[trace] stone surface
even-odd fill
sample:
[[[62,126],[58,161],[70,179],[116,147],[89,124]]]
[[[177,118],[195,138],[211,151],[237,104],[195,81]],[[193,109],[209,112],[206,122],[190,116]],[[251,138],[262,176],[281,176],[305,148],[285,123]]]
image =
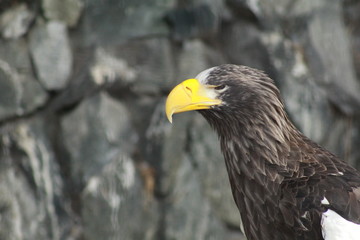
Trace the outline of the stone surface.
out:
[[[211,206],[202,193],[202,189],[200,184],[200,176],[194,171],[194,167],[190,159],[186,155],[181,161],[180,166],[176,174],[176,181],[166,202],[168,204],[165,215],[165,221],[168,225],[165,229],[165,239],[197,239],[201,240],[210,239],[224,239],[225,233],[225,229],[222,223],[214,217]]]
[[[176,77],[175,79],[177,84],[186,79],[194,77],[199,73],[204,70],[213,66],[214,66],[226,63],[226,59],[222,55],[215,51],[199,40],[191,40],[183,44],[180,52],[177,57],[176,73]]]
[[[242,20],[238,20],[230,23],[223,27],[218,33],[219,40],[221,45],[222,51],[226,55],[227,62],[235,64],[246,65],[254,68],[261,69],[268,73],[270,76],[274,76],[274,71],[272,65],[270,61],[268,50],[263,42],[263,34],[258,27],[254,24],[248,24],[248,22]]]
[[[172,38],[177,41],[182,41],[186,39],[197,37],[203,37],[211,34],[215,32],[219,24],[219,20],[212,10],[210,6],[206,4],[201,4],[201,5],[189,8],[181,8],[169,11],[166,15],[165,19],[169,26],[172,30]]]
[[[115,55],[100,47],[91,51],[87,49],[78,51],[74,61],[76,65],[74,68],[74,72],[66,89],[65,89],[53,99],[49,108],[56,110],[68,107],[73,105],[102,89],[109,89],[110,92],[116,92],[118,90],[124,93],[124,89],[134,82],[136,78],[136,71],[123,59],[113,56]]]
[[[173,0],[168,1],[160,0],[138,1],[128,1],[106,0],[100,2],[96,0],[88,0],[86,3],[86,8],[84,9],[83,32],[84,42],[88,45],[97,44],[106,45],[124,42],[130,39],[152,35],[159,35],[166,36],[169,32],[163,18],[166,11],[175,5],[175,1]]]
[[[352,63],[352,58],[350,54],[350,41],[345,29],[342,13],[342,7],[338,1],[334,1],[334,3],[329,5],[327,1],[323,1],[323,6],[317,10],[318,12],[309,24],[309,38],[312,47],[316,49],[317,56],[313,58],[311,53],[306,56],[312,66],[320,66],[324,69],[323,74],[315,75],[315,79],[325,85],[328,98],[337,105],[339,109],[348,115],[352,115],[359,111],[360,107],[360,96],[358,93],[360,86],[359,81],[356,80],[355,72]],[[318,33],[322,31],[322,35]]]
[[[95,64],[91,67],[90,71],[94,82],[98,85],[102,85],[107,82],[108,83],[112,83],[117,80],[121,81],[122,83],[126,85],[134,81],[136,77],[136,71],[130,67],[125,60],[116,58],[107,52],[102,48],[97,48],[95,54]]]
[[[61,122],[65,147],[69,154],[69,161],[71,172],[71,176],[81,189],[89,180],[92,176],[97,174],[120,153],[131,154],[133,146],[136,142],[136,136],[132,130],[128,115],[128,111],[121,103],[117,102],[105,93],[95,95],[83,102],[72,112],[64,116]]]
[[[40,81],[45,88],[49,90],[59,90],[63,88],[67,85],[71,73],[72,61],[72,54],[68,37],[66,26],[60,22],[52,21],[44,24],[40,23],[36,27],[30,34],[30,48],[31,54],[39,81]]]
[[[203,194],[201,176],[198,172],[187,154],[187,146],[189,139],[187,135],[193,114],[188,114],[180,115],[175,117],[173,126],[170,125],[165,118],[163,101],[159,101],[156,105],[147,124],[148,126],[140,136],[140,148],[142,158],[150,165],[154,167],[156,179],[154,192],[163,197],[164,212],[160,219],[160,225],[162,221],[165,227],[160,229],[160,235],[165,239],[177,239],[181,238],[190,239],[225,239],[226,232],[224,224],[217,218],[206,195]]]
[[[168,123],[163,112],[163,102],[159,102],[154,110],[145,133],[145,141],[139,144],[144,144],[143,151],[149,164],[155,167],[156,176],[158,177],[155,192],[165,197],[165,213],[163,217],[167,227],[163,229],[164,239],[177,239],[181,238],[192,239],[227,239],[227,233],[225,225],[230,225],[235,228],[239,228],[240,221],[238,212],[232,198],[229,187],[228,179],[223,159],[219,149],[219,144],[214,133],[209,131],[209,127],[206,122],[198,117],[196,122],[192,121],[196,113],[186,113],[174,116],[173,127]]]
[[[27,114],[44,105],[47,99],[47,95],[38,82],[34,78],[30,62],[28,50],[25,41],[21,40],[17,40],[12,42],[1,42],[0,51],[0,120],[6,119],[12,117]]]
[[[15,39],[20,37],[26,33],[35,16],[34,12],[33,12],[28,8],[26,4],[18,4],[20,5],[16,5],[12,8],[0,15],[0,29],[2,37],[6,39]]]
[[[184,157],[187,141],[187,129],[191,116],[189,115],[178,116],[173,122],[182,122],[182,124],[175,124],[172,126],[167,120],[163,110],[164,108],[164,101],[162,101],[157,103],[154,110],[150,114],[148,124],[141,137],[140,146],[140,151],[144,154],[142,154],[147,162],[156,169],[157,175],[157,181],[156,190],[162,195],[168,195],[176,181],[176,176],[179,168]],[[165,161],[159,161],[159,159],[163,159]]]
[[[85,238],[90,240],[101,239],[118,239],[120,235],[122,239],[126,240],[139,239],[156,239],[159,217],[159,212],[158,205],[150,198],[146,195],[142,185],[141,180],[132,159],[123,154],[119,154],[113,158],[111,163],[107,164],[103,169],[90,178],[82,194],[83,207],[82,214],[84,218],[84,234]]]
[[[306,135],[312,139],[319,142],[323,140],[324,135],[330,125],[330,121],[324,119],[331,119],[331,110],[325,91],[315,82],[307,65],[304,60],[303,53],[301,47],[297,47],[296,42],[281,39],[282,36],[275,32],[267,36],[265,41],[269,49],[271,61],[274,63],[274,67],[277,73],[277,78],[285,105],[292,120],[295,124]]]
[[[355,70],[357,74],[357,78],[359,79],[360,73],[360,16],[358,13],[360,10],[360,2],[352,0],[348,0],[343,2],[344,14],[344,18],[345,24],[347,29],[351,29],[351,31],[349,31],[352,57],[354,66],[355,66]]]
[[[199,179],[202,191],[209,201],[212,210],[218,217],[228,225],[238,228],[240,227],[240,216],[232,196],[230,185],[223,156],[222,156],[218,139],[216,135],[205,120],[199,115],[193,120],[191,127],[191,142],[193,143],[190,148],[191,159],[197,168],[199,173]]]
[[[46,18],[53,20],[56,20],[64,22],[70,27],[74,27],[77,23],[84,7],[84,3],[83,0],[65,0],[61,1],[53,0],[42,0],[42,7]]]
[[[15,126],[2,131],[2,136],[0,145],[1,149],[1,185],[0,190],[1,194],[0,203],[2,220],[0,224],[0,235],[2,239],[59,239],[65,229],[60,226],[68,222],[69,218],[63,215],[62,224],[57,213],[62,211],[62,207],[56,206],[56,202],[60,200],[65,204],[66,200],[62,196],[62,182],[59,170],[59,166],[56,163],[54,153],[49,143],[49,139],[42,119],[36,119],[28,123],[20,123]]]
[[[285,34],[277,29],[273,30],[263,38],[268,50],[271,61],[275,70],[276,78],[289,113],[295,123],[305,135],[318,142],[348,161],[353,161],[349,153],[354,143],[353,136],[345,133],[348,131],[334,131],[332,130],[345,125],[353,131],[358,132],[360,126],[347,123],[349,120],[338,118],[339,110],[351,119],[353,115],[357,115],[358,97],[354,92],[359,88],[354,72],[350,54],[348,38],[345,33],[339,33],[333,38],[333,26],[337,25],[336,31],[343,31],[343,23],[338,1],[333,1],[331,5],[326,1],[303,1],[292,5],[292,10],[288,12],[286,22],[287,26],[302,26],[293,29]],[[328,139],[343,139],[343,141],[335,143]],[[276,10],[274,14],[280,14]],[[315,15],[310,18],[311,14]]]
[[[156,94],[161,90],[170,88],[176,82],[175,73],[174,59],[172,54],[171,43],[167,38],[154,38],[150,39],[142,39],[130,42],[130,43],[121,45],[111,50],[116,53],[115,57],[119,59],[123,59],[133,71],[135,77],[132,85],[131,90],[139,94]],[[106,52],[111,52],[110,49]],[[155,71],[152,69],[158,69]]]

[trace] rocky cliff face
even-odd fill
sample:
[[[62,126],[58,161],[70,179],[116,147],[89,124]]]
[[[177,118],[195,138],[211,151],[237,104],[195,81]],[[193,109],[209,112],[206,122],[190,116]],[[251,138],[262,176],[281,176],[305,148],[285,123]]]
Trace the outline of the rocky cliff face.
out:
[[[360,3],[354,0],[305,0],[301,1],[285,0],[264,1],[248,0],[148,0],[144,1],[116,0],[35,0],[4,1],[0,2],[0,239],[32,240],[47,239],[79,240],[84,239],[158,240],[183,239],[244,239],[240,231],[238,212],[233,202],[222,157],[215,134],[198,114],[192,113],[175,116],[173,126],[168,123],[164,114],[164,100],[169,90],[182,80],[192,77],[206,68],[223,63],[243,64],[262,69],[275,79],[282,92],[290,117],[305,134],[360,168],[360,121]]]

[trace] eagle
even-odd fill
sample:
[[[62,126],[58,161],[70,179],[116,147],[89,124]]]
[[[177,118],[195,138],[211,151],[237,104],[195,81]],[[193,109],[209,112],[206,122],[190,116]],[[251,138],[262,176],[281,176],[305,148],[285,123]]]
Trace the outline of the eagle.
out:
[[[262,71],[245,66],[226,64],[206,69],[194,78],[183,81],[172,90],[167,97],[165,110],[168,119],[171,123],[173,114],[188,111],[197,110],[217,132],[226,167],[233,196],[241,217],[245,234],[248,240],[351,240],[360,239],[360,172],[330,152],[309,139],[296,128],[287,115],[278,89],[271,78]]]

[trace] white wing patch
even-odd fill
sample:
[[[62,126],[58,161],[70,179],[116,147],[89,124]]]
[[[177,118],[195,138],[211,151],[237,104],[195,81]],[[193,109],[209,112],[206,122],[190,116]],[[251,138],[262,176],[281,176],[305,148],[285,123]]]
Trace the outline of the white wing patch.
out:
[[[195,78],[196,79],[202,84],[206,84],[206,80],[212,70],[213,70],[217,67],[213,67],[208,69],[207,69],[199,73]]]
[[[339,171],[338,173],[331,173],[328,175],[336,176],[340,176],[344,175],[344,173]]]
[[[324,197],[322,201],[321,200],[321,204],[325,205],[329,205],[330,204],[326,198]]]
[[[322,214],[321,224],[322,228],[322,234],[324,239],[327,240],[359,240],[360,238],[360,224],[356,224],[345,219],[335,212],[335,211],[328,209],[327,211]]]

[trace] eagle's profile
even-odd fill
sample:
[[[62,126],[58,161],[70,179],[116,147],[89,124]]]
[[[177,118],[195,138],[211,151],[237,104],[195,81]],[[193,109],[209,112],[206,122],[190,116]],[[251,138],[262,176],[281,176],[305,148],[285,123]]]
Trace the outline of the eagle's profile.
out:
[[[240,212],[246,236],[250,240],[316,240],[320,239],[333,240],[360,240],[360,173],[331,153],[310,140],[297,130],[287,116],[278,90],[271,79],[261,71],[247,67],[227,64],[211,68],[202,72],[194,79],[188,79],[174,88],[169,95],[166,104],[166,114],[171,122],[173,113],[198,110],[217,132],[225,160],[234,199]]]

